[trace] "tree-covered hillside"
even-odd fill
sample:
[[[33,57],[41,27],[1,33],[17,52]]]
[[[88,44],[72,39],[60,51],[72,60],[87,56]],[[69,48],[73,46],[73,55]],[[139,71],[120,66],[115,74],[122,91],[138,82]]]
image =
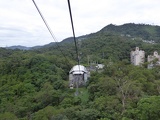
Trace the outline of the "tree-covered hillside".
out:
[[[100,32],[105,32],[119,34],[134,38],[142,38],[144,40],[148,40],[148,41],[152,40],[159,43],[160,41],[160,26],[148,25],[144,24],[140,24],[128,23],[130,24],[126,24],[118,26],[111,24],[103,28]]]
[[[135,36],[130,37],[127,37],[129,36],[119,34],[118,30],[122,27],[117,27],[117,29],[113,32],[104,31],[103,29],[96,33],[90,34],[85,36],[77,37],[77,42],[79,51],[80,55],[79,53],[81,63],[86,64],[89,58],[92,61],[102,62],[103,59],[109,59],[113,61],[126,60],[130,61],[130,51],[131,51],[137,47],[145,51],[146,55],[146,59],[147,57],[147,56],[153,54],[154,51],[156,51],[160,52],[160,44],[156,43],[154,44],[142,41],[142,39],[138,37],[136,37],[137,33]],[[66,55],[75,60],[76,60],[74,43],[73,38],[69,38],[67,39],[66,39],[60,43],[59,44]],[[55,47],[50,47],[44,50],[49,50],[58,49],[58,47],[54,46]],[[128,27],[128,29],[124,29],[124,32],[128,32],[129,28],[131,29],[133,28]],[[142,26],[150,26],[148,25],[139,25]],[[150,37],[155,37],[151,35],[150,33]],[[133,24],[133,26],[136,26],[136,24]],[[109,28],[107,25],[106,29]],[[153,27],[155,26],[151,26],[149,27]],[[61,54],[60,52],[59,50],[59,54]],[[130,24],[127,25],[130,26]],[[139,33],[139,31],[136,32]]]
[[[0,48],[0,119],[3,120],[152,120],[150,119],[158,120],[160,116],[160,67],[158,66],[152,69],[146,69],[147,62],[141,67],[130,65],[130,51],[136,48],[136,46],[145,51],[146,55],[152,54],[156,50],[160,53],[160,43],[152,44],[144,42],[138,38],[133,39],[127,36],[123,36],[118,32],[106,32],[102,30],[96,33],[81,37],[77,39],[80,61],[81,64],[89,67],[89,63],[97,62],[105,65],[105,66],[102,72],[91,71],[91,77],[86,86],[79,89],[79,95],[75,96],[76,89],[68,89],[68,73],[73,66],[77,64],[76,59],[76,55],[74,43],[70,38],[65,42],[59,43],[60,49],[55,44],[47,47],[47,46],[39,49],[26,51],[27,50],[11,50]]]

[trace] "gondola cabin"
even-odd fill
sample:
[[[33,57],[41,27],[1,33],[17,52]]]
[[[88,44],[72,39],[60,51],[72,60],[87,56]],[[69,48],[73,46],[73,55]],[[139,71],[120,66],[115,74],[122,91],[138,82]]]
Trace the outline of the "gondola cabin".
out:
[[[89,73],[86,68],[82,65],[76,65],[70,70],[69,75],[69,85],[70,89],[72,89],[76,87],[78,85],[80,87],[84,86],[86,83],[88,79],[89,75]]]

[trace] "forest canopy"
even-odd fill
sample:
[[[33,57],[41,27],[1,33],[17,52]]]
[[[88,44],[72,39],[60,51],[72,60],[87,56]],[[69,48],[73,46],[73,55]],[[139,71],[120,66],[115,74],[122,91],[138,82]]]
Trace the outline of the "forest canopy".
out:
[[[54,45],[33,50],[21,50],[17,49],[13,50],[2,48],[0,48],[0,119],[3,120],[75,120],[129,120],[133,119],[138,120],[152,120],[150,119],[158,120],[160,117],[160,66],[157,66],[152,69],[147,69],[147,62],[140,66],[134,66],[130,64],[130,51],[135,49],[136,46],[145,51],[146,56],[152,54],[155,50],[160,54],[160,45],[157,38],[151,34],[155,34],[154,29],[158,32],[159,28],[158,26],[141,25],[132,24],[128,24],[117,27],[119,26],[110,25],[99,31],[99,32],[83,36],[77,38],[80,61],[81,64],[87,67],[94,63],[100,63],[105,65],[104,69],[100,71],[91,71],[91,76],[86,86],[79,88],[79,95],[75,96],[76,89],[69,89],[69,81],[68,77],[70,69],[77,64],[74,44],[72,40],[64,41],[59,44],[64,54]],[[157,43],[153,44],[142,41],[145,37],[143,31],[144,27],[149,33],[149,41],[152,37]],[[122,34],[129,34],[133,37],[123,36]],[[136,25],[141,29],[134,29]],[[124,31],[121,34],[123,28]]]

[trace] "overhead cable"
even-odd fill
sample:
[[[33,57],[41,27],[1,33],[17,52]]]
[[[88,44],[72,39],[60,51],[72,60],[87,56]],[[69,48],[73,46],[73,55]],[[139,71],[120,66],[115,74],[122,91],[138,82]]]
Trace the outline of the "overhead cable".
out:
[[[41,17],[47,28],[55,42],[60,51],[67,61],[69,64],[69,61],[66,57],[62,50],[58,44],[58,43],[55,36],[47,23],[47,22],[43,16],[40,10],[36,4],[34,0],[32,0],[37,10]]]
[[[68,0],[68,5],[70,16],[72,28],[73,35],[75,46],[75,48],[77,56],[77,61],[78,65],[80,65],[79,56],[78,50],[77,43],[75,35],[74,26],[73,22],[71,9],[70,0]]]

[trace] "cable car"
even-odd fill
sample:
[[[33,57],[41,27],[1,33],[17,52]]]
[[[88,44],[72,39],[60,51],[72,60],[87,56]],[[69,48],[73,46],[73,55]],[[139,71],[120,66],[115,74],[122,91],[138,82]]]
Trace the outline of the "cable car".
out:
[[[86,68],[82,65],[77,65],[73,66],[74,67],[70,70],[69,75],[69,85],[70,89],[72,89],[76,87],[77,85],[81,87],[81,86],[85,86],[87,81],[88,81],[89,75],[89,73]]]

